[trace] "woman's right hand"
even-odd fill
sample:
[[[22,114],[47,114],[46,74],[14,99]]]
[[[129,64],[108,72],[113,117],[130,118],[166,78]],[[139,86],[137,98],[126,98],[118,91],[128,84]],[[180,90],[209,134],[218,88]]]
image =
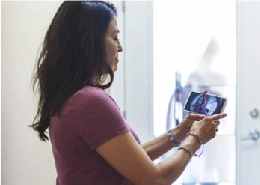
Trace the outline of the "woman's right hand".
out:
[[[227,114],[221,113],[223,114],[218,114],[211,116],[206,117],[200,121],[198,121],[194,122],[190,130],[190,132],[198,135],[204,142],[204,144],[211,140],[211,139],[215,137],[217,130],[217,126],[220,124],[219,119],[221,119],[227,116]]]

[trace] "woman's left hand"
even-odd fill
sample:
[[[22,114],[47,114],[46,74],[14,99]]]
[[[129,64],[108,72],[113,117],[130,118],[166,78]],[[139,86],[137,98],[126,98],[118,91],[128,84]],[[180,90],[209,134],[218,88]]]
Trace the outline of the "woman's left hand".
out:
[[[206,115],[201,114],[189,113],[184,119],[180,125],[179,124],[180,128],[181,128],[187,131],[188,132],[189,132],[191,127],[194,122],[195,121],[199,121],[206,117]]]

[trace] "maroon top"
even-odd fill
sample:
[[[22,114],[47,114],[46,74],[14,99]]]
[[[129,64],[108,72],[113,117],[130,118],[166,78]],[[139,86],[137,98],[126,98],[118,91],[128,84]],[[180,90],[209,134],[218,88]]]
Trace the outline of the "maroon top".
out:
[[[94,87],[87,86],[75,93],[72,97],[68,99],[61,112],[60,117],[56,116],[52,117],[49,131],[56,168],[58,175],[56,182],[56,185],[131,185],[131,183],[120,174],[111,166],[97,153],[95,149],[102,144],[112,138],[120,134],[130,131],[138,143],[140,144],[139,138],[129,125],[127,124],[114,100],[101,89]]]

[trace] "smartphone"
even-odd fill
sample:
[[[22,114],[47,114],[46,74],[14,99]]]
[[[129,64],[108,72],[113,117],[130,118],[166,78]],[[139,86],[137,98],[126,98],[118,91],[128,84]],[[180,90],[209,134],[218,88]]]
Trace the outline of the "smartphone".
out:
[[[211,116],[215,114],[218,114],[223,113],[227,103],[227,98],[217,96],[209,94],[204,94],[201,92],[191,91],[185,103],[184,107],[184,111],[192,112],[194,113],[203,114],[207,116]]]

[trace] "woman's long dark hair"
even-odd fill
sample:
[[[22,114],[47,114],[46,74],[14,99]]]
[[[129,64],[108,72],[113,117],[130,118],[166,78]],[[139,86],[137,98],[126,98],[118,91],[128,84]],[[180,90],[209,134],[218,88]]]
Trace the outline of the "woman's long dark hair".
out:
[[[105,37],[110,21],[116,16],[117,12],[113,4],[101,1],[66,1],[62,3],[52,21],[46,34],[42,47],[39,58],[36,64],[32,82],[34,91],[37,89],[39,93],[38,109],[32,125],[29,126],[39,133],[39,137],[43,141],[49,140],[46,130],[49,126],[51,117],[60,113],[62,107],[68,98],[86,85],[95,86],[105,89],[111,86],[114,78],[113,70],[106,60],[105,43]],[[102,85],[107,75],[110,75],[110,83]]]

